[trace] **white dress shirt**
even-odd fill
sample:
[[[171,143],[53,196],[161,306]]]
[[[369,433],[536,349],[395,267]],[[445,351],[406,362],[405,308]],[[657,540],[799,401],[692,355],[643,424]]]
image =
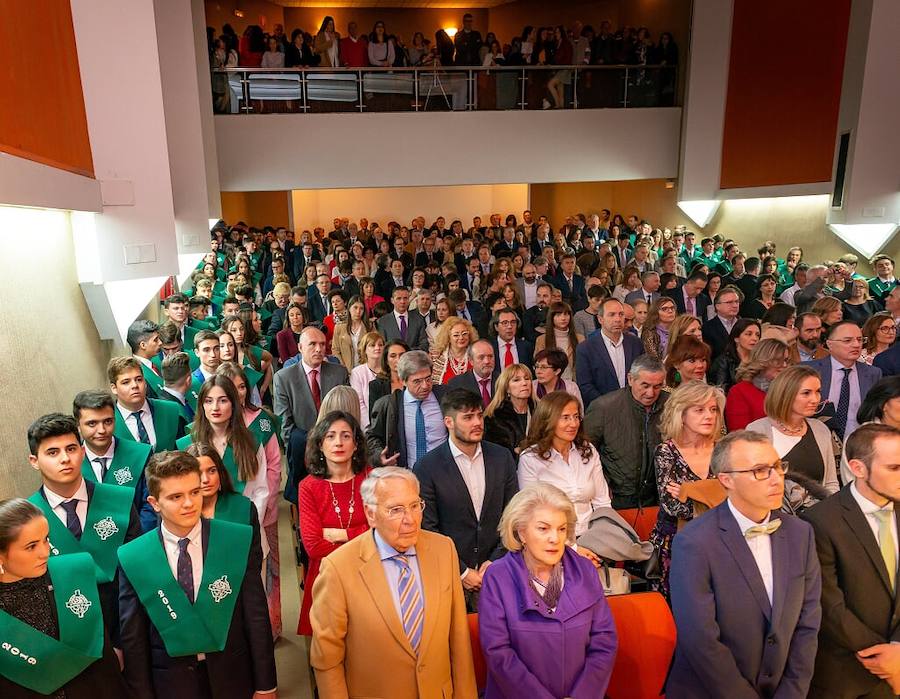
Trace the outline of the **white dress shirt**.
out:
[[[115,438],[110,442],[110,446],[104,454],[94,454],[85,442],[84,448],[86,457],[90,463],[93,471],[98,482],[103,482],[103,474],[99,465],[94,461],[98,459],[105,459],[105,467],[108,471],[110,467],[115,453]]]
[[[801,290],[801,287],[796,283],[795,283],[784,291],[782,293],[780,297],[782,301],[791,305],[795,305],[794,301],[794,297],[797,292]]]
[[[513,359],[513,363],[519,363],[519,357],[515,340],[505,341],[498,337],[497,339],[499,354],[496,360],[496,365],[502,370],[506,366],[505,361],[507,346],[509,346]]]
[[[893,513],[894,503],[890,502],[883,508],[872,502],[862,495],[856,487],[855,480],[850,487],[850,492],[862,511],[875,539],[876,547],[879,546],[878,539],[879,523],[874,513],[882,509],[890,511]],[[896,518],[891,516],[891,527],[894,543],[897,544],[898,540],[898,534]]]
[[[771,536],[762,534],[748,539],[745,535],[745,541],[755,561],[764,585],[771,606],[773,602],[773,583],[774,585],[771,542]],[[746,517],[735,508],[728,498],[728,507],[737,522],[740,532],[744,533],[750,528],[761,524],[764,525],[768,523],[771,515],[767,515],[763,522],[757,523]]]
[[[524,294],[524,298],[523,302],[526,309],[533,307],[537,304],[536,290],[539,282],[536,279],[534,283],[529,284],[523,280],[522,286]]]
[[[620,388],[625,386],[626,382],[626,363],[624,347],[624,332],[616,343],[601,329],[600,333],[615,371],[617,380]]]
[[[858,362],[853,363],[849,377],[849,405],[846,425],[844,435],[850,435],[858,426],[856,415],[861,402],[859,379],[857,368]],[[841,387],[844,376],[843,368],[846,368],[832,357],[830,357],[830,362],[832,375],[828,398],[837,409],[840,397]]]
[[[485,466],[481,443],[477,446],[474,456],[471,458],[457,447],[452,439],[448,439],[449,448],[468,490],[476,516],[480,520],[485,492]]]
[[[577,520],[575,535],[579,536],[587,530],[590,516],[594,509],[601,507],[611,507],[611,500],[608,485],[603,474],[599,455],[594,446],[590,445],[591,455],[586,462],[581,455],[580,450],[573,444],[566,459],[553,448],[548,459],[542,459],[531,447],[523,452],[519,458],[518,477],[520,489],[534,482],[538,481],[551,484],[561,489],[571,500],[575,508]]]
[[[143,411],[140,417],[147,432],[151,445],[155,450],[156,444],[156,435],[151,412],[148,401],[145,399],[144,403],[140,409]],[[117,402],[117,406],[122,416],[126,426],[136,441],[140,442],[137,424],[137,418],[132,415],[132,411],[126,408],[120,403]]]
[[[88,509],[88,497],[86,485],[83,479],[76,493],[71,498],[65,498],[52,491],[45,484],[44,489],[45,497],[52,510],[65,526],[67,522],[67,515],[66,510],[62,507],[62,503],[72,500],[77,500],[76,513],[83,529],[85,525]]]

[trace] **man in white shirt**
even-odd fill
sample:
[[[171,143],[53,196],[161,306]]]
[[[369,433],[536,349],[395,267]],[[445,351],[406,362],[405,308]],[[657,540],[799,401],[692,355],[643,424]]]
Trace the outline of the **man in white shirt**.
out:
[[[823,607],[829,610],[823,620],[810,696],[892,697],[900,693],[900,633],[895,619],[898,570],[898,504],[900,497],[900,431],[887,425],[873,423],[861,426],[846,440],[845,449],[848,467],[854,478],[853,482],[831,497],[808,509],[803,515],[813,526],[822,567],[823,583]]]
[[[507,449],[482,440],[484,432],[483,406],[479,397],[468,389],[450,389],[441,400],[444,424],[449,434],[446,444],[430,452],[415,465],[414,472],[420,481],[420,494],[426,505],[423,516],[423,527],[450,537],[454,541],[459,559],[460,572],[468,607],[474,611],[484,572],[490,563],[504,553],[498,532],[500,518],[506,505],[518,489],[515,462]],[[465,488],[460,488],[460,477]]]
[[[679,637],[665,691],[669,697],[723,697],[749,699],[764,697],[807,697],[813,672],[817,638],[822,615],[820,603],[822,581],[812,528],[800,518],[780,515],[786,467],[766,436],[741,429],[726,436],[716,443],[710,462],[710,472],[715,475],[727,494],[727,500],[683,528],[674,539],[670,573],[671,602]]]
[[[803,262],[797,264],[793,272],[794,284],[784,291],[780,295],[781,300],[793,306],[795,305],[794,295],[805,287],[807,283],[809,266]]]
[[[537,287],[539,282],[537,278],[535,265],[531,263],[526,263],[522,269],[522,277],[516,279],[516,283],[523,298],[523,303],[525,310],[537,304]]]
[[[576,348],[576,377],[584,403],[587,407],[595,398],[626,386],[626,374],[635,358],[644,352],[643,344],[635,335],[625,332],[626,306],[614,298],[604,299],[599,308],[601,329]]]

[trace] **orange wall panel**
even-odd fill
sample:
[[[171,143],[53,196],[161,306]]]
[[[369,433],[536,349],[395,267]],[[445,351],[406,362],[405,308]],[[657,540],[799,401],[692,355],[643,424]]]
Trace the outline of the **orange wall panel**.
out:
[[[87,176],[93,177],[93,168],[71,12],[68,0],[0,0],[0,89],[5,103],[0,112],[0,151]]]
[[[723,136],[720,184],[722,189],[821,182],[831,180],[832,165],[851,0],[734,0],[730,61]]]
[[[230,224],[242,221],[248,225],[257,227],[272,226],[290,226],[290,213],[289,206],[290,192],[280,191],[257,191],[255,192],[221,192],[222,212],[222,218]]]

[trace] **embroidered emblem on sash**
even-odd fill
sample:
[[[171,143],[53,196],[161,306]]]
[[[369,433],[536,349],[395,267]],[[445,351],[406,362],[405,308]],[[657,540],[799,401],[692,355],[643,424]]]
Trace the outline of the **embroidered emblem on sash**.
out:
[[[122,468],[117,470],[113,474],[117,484],[121,486],[134,480],[132,474],[128,468]]]
[[[232,589],[226,575],[223,576],[209,584],[208,588],[212,596],[215,603],[219,603],[226,597],[232,593]]]
[[[119,532],[119,529],[111,517],[107,516],[107,517],[96,522],[93,527],[95,531],[101,540],[105,541],[113,535]]]
[[[271,432],[271,422],[267,419],[260,419],[259,424],[260,430],[263,432]]]
[[[66,603],[65,607],[80,619],[82,619],[92,605],[92,602],[85,596],[81,593],[80,589],[76,589]]]

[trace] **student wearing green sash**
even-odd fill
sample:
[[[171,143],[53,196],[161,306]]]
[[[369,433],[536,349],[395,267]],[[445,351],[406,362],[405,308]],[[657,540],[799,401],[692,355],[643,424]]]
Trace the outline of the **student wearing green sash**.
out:
[[[163,386],[163,382],[158,368],[152,362],[152,358],[158,355],[162,344],[159,337],[158,325],[148,320],[137,320],[130,325],[126,337],[134,358],[140,363],[147,388],[147,395],[152,398],[158,398]]]
[[[261,404],[259,385],[264,377],[263,373],[253,368],[249,363],[239,364],[239,353],[237,345],[232,334],[224,329],[219,332],[220,358],[223,364],[228,363],[234,363],[242,368],[248,388],[251,402],[256,405]],[[245,355],[245,359],[249,356],[250,355]]]
[[[242,366],[248,366],[264,375],[262,380],[258,385],[260,395],[265,395],[270,385],[272,378],[272,354],[257,345],[261,328],[258,314],[251,308],[241,309],[239,316],[228,316],[223,319],[222,329],[230,333],[233,337],[238,350],[238,357],[236,361]]]
[[[194,336],[194,350],[200,360],[200,365],[192,374],[192,390],[198,394],[204,382],[215,374],[216,370],[221,363],[220,354],[220,342],[218,334],[210,330],[202,330]],[[196,401],[193,406],[196,411]]]
[[[29,462],[40,474],[42,485],[29,499],[48,518],[50,551],[53,556],[71,553],[88,552],[94,561],[104,619],[114,646],[119,648],[116,565],[116,551],[122,544],[141,535],[141,525],[133,505],[134,492],[128,488],[92,482],[81,475],[84,452],[79,440],[77,422],[70,416],[53,413],[39,418],[29,426],[27,435],[30,453]]]
[[[119,664],[103,628],[103,619],[92,559],[83,552],[51,557],[48,520],[36,506],[24,499],[0,500],[0,695],[5,699],[21,699],[51,696],[69,699],[117,699],[130,695],[119,669]]]
[[[870,295],[877,300],[884,302],[893,289],[898,285],[898,281],[894,275],[894,270],[895,266],[894,261],[889,255],[883,254],[878,254],[872,260],[872,266],[876,273],[876,276],[868,280]]]
[[[165,321],[158,329],[161,348],[157,355],[151,359],[152,363],[161,371],[162,363],[166,357],[183,350],[180,328],[170,321]]]
[[[188,328],[188,301],[187,297],[180,293],[176,293],[167,297],[163,303],[163,311],[168,320],[177,326],[181,335],[182,346],[192,347],[193,336],[196,331]]]
[[[149,445],[156,451],[174,450],[176,440],[184,434],[185,424],[179,408],[168,401],[147,398],[146,386],[139,362],[131,357],[114,357],[108,364],[107,373],[111,391],[117,400],[115,435],[121,439],[142,442]]]
[[[138,442],[114,438],[115,414],[115,400],[107,392],[92,390],[78,393],[73,402],[73,415],[78,425],[85,452],[82,468],[82,477],[91,481],[130,488],[134,493],[134,507],[138,513],[143,531],[154,529],[158,524],[156,514],[147,501],[148,492],[144,472],[145,467],[151,455],[151,446]]]
[[[168,400],[179,407],[186,424],[193,422],[196,406],[197,394],[192,385],[190,358],[186,352],[178,352],[165,358],[162,363],[161,370],[164,382],[163,392],[159,395],[161,400]]]
[[[258,565],[251,552],[252,530],[248,526],[219,519],[208,520],[201,517],[203,500],[198,459],[182,452],[156,453],[147,468],[150,502],[161,517],[161,527],[120,548],[121,584],[120,597],[125,679],[138,699],[193,699],[212,696],[218,699],[259,699],[276,696],[277,686],[273,643]]]

